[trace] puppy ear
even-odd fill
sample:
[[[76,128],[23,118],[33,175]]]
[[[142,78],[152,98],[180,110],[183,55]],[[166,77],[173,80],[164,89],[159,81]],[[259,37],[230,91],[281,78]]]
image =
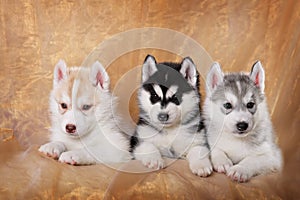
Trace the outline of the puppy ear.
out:
[[[151,76],[158,70],[156,66],[156,62],[157,63],[155,59],[152,55],[147,55],[145,59],[144,63],[142,67],[142,82],[144,82],[148,80],[150,76]]]
[[[207,75],[206,82],[206,86],[207,84],[206,90],[208,94],[212,94],[210,93],[215,89],[217,85],[221,84],[223,82],[223,78],[224,76],[220,66],[218,62],[214,62],[210,70]]]
[[[96,61],[92,66],[90,71],[90,75],[89,78],[91,82],[92,82],[94,86],[98,87],[103,90],[109,90],[110,80],[110,79],[105,69],[99,61]]]
[[[197,86],[198,76],[196,69],[196,67],[193,62],[191,58],[190,57],[186,57],[182,60],[181,65],[181,67],[180,72],[183,76],[188,82],[191,86],[195,87]]]
[[[257,61],[252,67],[250,74],[250,79],[254,82],[256,86],[260,88],[263,93],[264,93],[265,83],[264,85],[265,79],[265,75],[264,70],[260,61]]]
[[[54,71],[54,75],[53,86],[56,87],[59,83],[61,81],[67,79],[67,68],[66,64],[64,60],[60,59],[56,65]]]

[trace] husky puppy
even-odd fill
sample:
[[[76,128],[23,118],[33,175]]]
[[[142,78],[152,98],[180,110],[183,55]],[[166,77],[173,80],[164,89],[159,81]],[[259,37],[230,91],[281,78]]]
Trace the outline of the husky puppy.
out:
[[[218,63],[213,64],[207,76],[207,95],[204,106],[204,112],[205,124],[207,128],[207,134],[209,145],[211,149],[211,159],[214,170],[221,173],[225,173],[233,180],[240,182],[246,182],[253,176],[281,169],[282,161],[281,152],[275,143],[275,138],[267,107],[266,99],[264,95],[265,79],[264,69],[259,61],[253,65],[250,75],[243,73],[234,73],[224,75]]]
[[[64,61],[60,60],[55,67],[53,85],[53,89],[50,95],[50,108],[52,124],[51,129],[52,135],[49,143],[42,145],[38,150],[49,156],[57,159],[61,162],[76,165],[83,165],[99,163],[112,163],[129,161],[131,157],[129,150],[129,141],[118,128],[115,121],[119,119],[112,115],[116,102],[116,97],[112,96],[109,90],[110,79],[107,73],[103,67],[99,62],[95,62],[91,68],[77,67],[67,68]]]
[[[134,147],[133,152],[135,158],[140,161],[146,166],[150,168],[159,169],[165,166],[162,156],[173,158],[187,158],[191,171],[200,176],[207,176],[211,174],[212,168],[209,158],[209,151],[200,114],[199,76],[193,61],[187,57],[183,59],[181,63],[174,63],[166,62],[158,64],[153,56],[148,55],[145,59],[142,69],[142,85],[138,92],[138,96],[140,111],[139,119],[136,130],[136,135],[132,138],[131,142]]]

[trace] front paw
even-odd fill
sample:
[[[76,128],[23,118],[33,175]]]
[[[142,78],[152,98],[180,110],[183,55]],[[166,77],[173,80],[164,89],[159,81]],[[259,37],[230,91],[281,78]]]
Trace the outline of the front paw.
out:
[[[146,156],[141,160],[143,164],[143,165],[149,168],[156,169],[160,169],[164,168],[165,164],[164,165],[164,160],[160,157],[162,156]]]
[[[69,151],[61,154],[58,161],[64,163],[74,165],[84,165],[95,164],[94,158],[93,160],[89,155],[80,151]]]
[[[233,164],[231,160],[224,154],[219,154],[212,156],[212,160],[213,168],[216,172],[221,173],[226,173]]]
[[[238,165],[235,165],[229,168],[228,173],[227,171],[227,176],[231,178],[233,181],[242,182],[247,182],[252,176],[248,169],[245,167],[241,165],[237,164]]]
[[[49,142],[51,143],[47,143],[41,146],[40,145],[39,151],[45,154],[50,157],[54,158],[55,159],[59,158],[59,157],[66,149],[64,145],[62,144],[64,143],[56,142]]]
[[[201,177],[206,177],[208,176],[212,173],[213,169],[210,160],[207,158],[203,158],[205,159],[191,159],[189,162],[189,166],[192,172],[193,173]]]

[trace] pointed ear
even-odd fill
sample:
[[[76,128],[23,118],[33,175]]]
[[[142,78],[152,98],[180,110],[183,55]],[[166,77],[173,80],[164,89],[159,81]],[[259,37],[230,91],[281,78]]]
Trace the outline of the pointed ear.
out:
[[[206,82],[206,90],[208,94],[211,94],[214,89],[215,89],[217,85],[221,84],[223,82],[223,78],[224,76],[220,66],[219,63],[215,62],[214,62],[210,70],[207,75]]]
[[[198,74],[196,68],[196,67],[193,62],[191,58],[189,57],[187,57],[183,59],[181,63],[181,67],[180,72],[183,76],[188,82],[191,86],[196,87],[197,85],[198,78]]]
[[[67,79],[67,67],[65,61],[61,59],[56,65],[54,71],[54,75],[53,86],[56,87],[59,83],[62,79],[63,80]]]
[[[95,87],[98,87],[103,90],[109,90],[110,80],[110,79],[105,69],[100,62],[96,61],[92,66],[90,71],[90,75],[89,78],[91,82],[92,82]]]
[[[250,79],[254,82],[256,86],[260,88],[263,93],[264,91],[265,85],[264,83],[265,79],[265,75],[264,70],[260,61],[257,61],[253,66],[250,73]]]
[[[150,76],[151,76],[158,70],[156,66],[156,62],[155,58],[151,55],[147,55],[145,59],[144,63],[142,67],[142,82],[144,82],[148,80]]]

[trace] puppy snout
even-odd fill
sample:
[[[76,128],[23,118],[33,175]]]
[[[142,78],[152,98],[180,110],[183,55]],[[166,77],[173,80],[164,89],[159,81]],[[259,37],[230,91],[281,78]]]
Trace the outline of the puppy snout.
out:
[[[76,132],[76,126],[73,124],[68,124],[67,123],[66,128],[67,133],[71,133],[71,134]]]
[[[166,122],[169,118],[169,115],[166,113],[162,113],[158,114],[158,120],[162,122]]]
[[[237,130],[242,132],[243,131],[247,130],[248,126],[248,123],[244,122],[240,122],[236,124]]]

